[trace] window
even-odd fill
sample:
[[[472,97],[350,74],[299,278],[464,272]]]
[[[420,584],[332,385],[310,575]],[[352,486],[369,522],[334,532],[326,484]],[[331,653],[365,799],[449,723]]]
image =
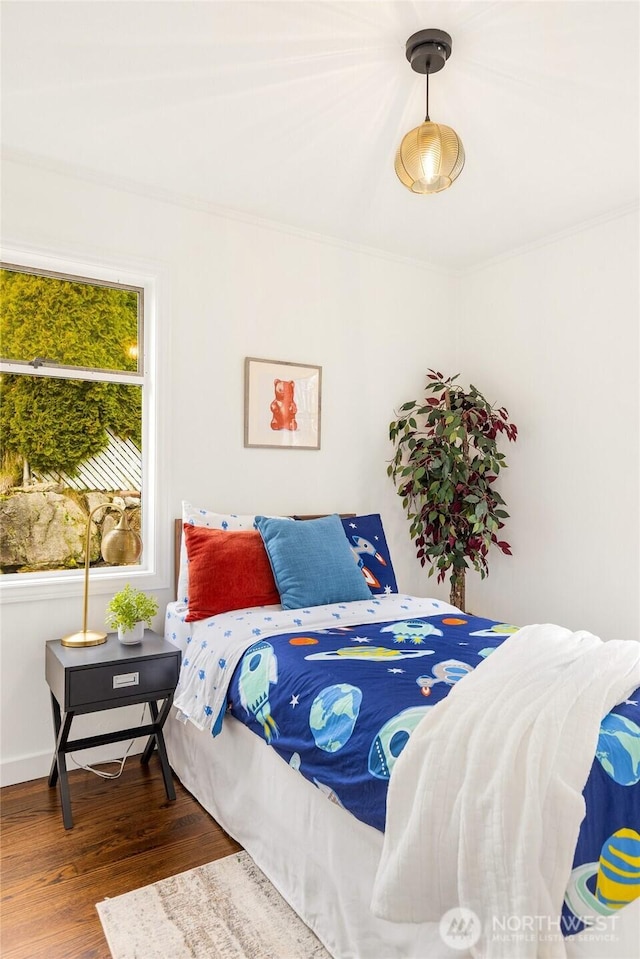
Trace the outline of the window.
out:
[[[88,513],[99,504],[114,502],[127,510],[132,526],[139,529],[145,542],[142,520],[145,497],[151,496],[148,445],[148,372],[145,368],[145,286],[4,263],[0,267],[0,365],[2,401],[0,411],[0,570],[15,580],[27,574],[57,578],[84,565]],[[105,566],[99,551],[100,534],[112,527],[120,515],[106,507],[94,515],[95,531],[91,543],[91,566]]]

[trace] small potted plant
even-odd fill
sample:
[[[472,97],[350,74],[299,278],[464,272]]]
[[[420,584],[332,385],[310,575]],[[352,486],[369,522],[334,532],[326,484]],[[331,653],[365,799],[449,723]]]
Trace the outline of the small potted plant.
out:
[[[109,625],[118,630],[118,639],[125,644],[135,644],[142,641],[145,626],[151,627],[153,618],[158,610],[158,604],[155,597],[151,597],[127,584],[124,589],[119,592],[112,598],[107,607],[106,618]]]

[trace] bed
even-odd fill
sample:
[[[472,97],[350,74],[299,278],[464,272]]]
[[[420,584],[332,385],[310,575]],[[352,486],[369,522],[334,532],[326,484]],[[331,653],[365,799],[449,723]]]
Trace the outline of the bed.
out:
[[[223,516],[185,504],[182,520],[176,522],[177,601],[168,606],[164,636],[183,650],[183,666],[174,715],[164,731],[171,765],[182,782],[231,836],[238,840],[333,956],[358,959],[415,959],[464,954],[437,921],[391,921],[372,914],[371,905],[384,848],[385,805],[392,771],[419,723],[434,706],[465,691],[482,673],[477,667],[508,646],[505,639],[516,634],[516,626],[466,615],[443,602],[398,594],[380,516],[313,517],[313,524],[264,517],[257,537],[255,517]],[[619,922],[622,913],[635,913],[637,903],[619,909],[640,893],[639,757],[640,689],[629,693],[607,714],[598,735],[598,750],[584,792],[588,812],[580,831],[563,905],[564,933],[584,930],[567,946],[570,955],[624,955],[625,935],[635,942],[632,924]],[[292,539],[305,527],[305,556],[310,556],[309,538],[328,536],[322,520],[330,520],[332,551],[338,523],[348,549],[346,553],[360,580],[353,583],[356,598],[310,604],[297,576],[288,579]],[[326,568],[315,555],[305,574],[331,592],[332,560]],[[500,955],[541,955],[517,940],[511,929],[512,941]],[[232,595],[242,577],[253,584],[245,606],[246,590]],[[583,921],[596,912],[597,936]],[[210,584],[212,567],[220,574],[214,588]],[[265,568],[264,543],[271,545]],[[341,571],[352,582],[350,569]]]

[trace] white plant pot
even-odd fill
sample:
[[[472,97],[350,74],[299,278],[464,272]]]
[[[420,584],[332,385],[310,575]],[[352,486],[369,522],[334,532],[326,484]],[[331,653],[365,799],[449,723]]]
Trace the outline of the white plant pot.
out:
[[[118,629],[118,637],[121,643],[126,644],[136,644],[142,641],[144,634],[144,627],[145,625],[143,621],[138,621],[132,629],[126,630],[120,627]]]

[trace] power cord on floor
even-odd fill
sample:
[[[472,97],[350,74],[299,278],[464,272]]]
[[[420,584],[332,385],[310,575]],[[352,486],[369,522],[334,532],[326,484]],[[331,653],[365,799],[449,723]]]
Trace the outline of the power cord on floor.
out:
[[[103,761],[101,765],[119,764],[119,769],[115,772],[109,772],[105,770],[98,769],[89,764],[83,764],[77,761],[72,753],[69,753],[69,758],[73,763],[76,768],[82,769],[90,772],[104,779],[116,779],[120,777],[125,767],[126,760],[135,741],[133,738],[129,743],[121,759],[107,760]],[[144,720],[147,707],[146,702],[143,706],[141,718],[139,723],[140,727],[144,724]]]

